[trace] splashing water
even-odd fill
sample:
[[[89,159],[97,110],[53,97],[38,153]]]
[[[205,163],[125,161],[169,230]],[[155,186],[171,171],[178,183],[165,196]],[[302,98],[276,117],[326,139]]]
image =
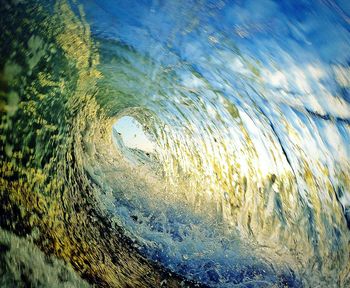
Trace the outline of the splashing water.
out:
[[[349,241],[350,213],[350,69],[350,6],[344,1],[322,1],[283,3],[276,1],[136,1],[44,1],[33,4],[26,1],[10,1],[1,7],[1,43],[0,106],[1,116],[0,193],[1,233],[12,233],[34,243],[45,253],[63,259],[92,284],[111,287],[177,287],[182,286],[239,287],[348,287],[350,283]]]

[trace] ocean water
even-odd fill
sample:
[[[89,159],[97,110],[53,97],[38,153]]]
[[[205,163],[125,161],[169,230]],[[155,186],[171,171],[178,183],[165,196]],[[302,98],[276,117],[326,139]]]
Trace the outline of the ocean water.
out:
[[[64,1],[7,1],[0,9],[0,114],[0,236],[0,253],[19,260],[16,249],[4,249],[11,243],[26,243],[35,260],[45,255],[62,259],[90,284],[105,287],[346,287],[350,284],[350,67],[350,5],[345,1],[335,0],[285,2],[268,0],[256,1]],[[10,287],[16,281],[39,286],[37,280],[29,280],[26,255],[21,268],[26,276],[2,276],[4,285]],[[62,279],[49,267],[43,286],[59,281],[80,283],[74,275]],[[32,260],[36,271],[46,272],[45,262]],[[9,274],[12,261],[8,261],[4,274]]]

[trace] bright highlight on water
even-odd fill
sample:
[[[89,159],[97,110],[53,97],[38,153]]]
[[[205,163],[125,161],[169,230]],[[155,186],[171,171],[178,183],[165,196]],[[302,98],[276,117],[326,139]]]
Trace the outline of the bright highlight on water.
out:
[[[303,1],[122,1],[77,0],[23,1],[8,0],[0,8],[0,117],[0,287],[318,287],[350,287],[350,4],[341,0]]]

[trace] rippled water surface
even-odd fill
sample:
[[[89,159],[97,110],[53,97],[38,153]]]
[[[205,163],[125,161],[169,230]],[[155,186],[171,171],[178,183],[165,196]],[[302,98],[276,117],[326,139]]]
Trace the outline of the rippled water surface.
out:
[[[297,1],[248,0],[244,1],[101,1],[95,0],[13,1],[0,6],[0,172],[0,286],[61,287],[80,287],[92,285],[113,287],[350,287],[350,4],[343,0]]]

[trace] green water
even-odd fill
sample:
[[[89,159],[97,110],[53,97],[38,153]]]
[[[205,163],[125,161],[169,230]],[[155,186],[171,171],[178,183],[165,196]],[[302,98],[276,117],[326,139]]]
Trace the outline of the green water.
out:
[[[257,287],[284,286],[315,286],[346,287],[350,285],[349,242],[350,236],[344,212],[347,203],[346,192],[350,186],[349,161],[330,157],[332,150],[321,154],[328,160],[323,162],[309,152],[306,142],[319,141],[307,130],[298,129],[287,116],[298,114],[273,101],[269,103],[285,137],[279,140],[270,119],[256,103],[242,91],[238,91],[234,102],[215,88],[185,61],[166,67],[122,42],[92,35],[84,13],[84,6],[64,1],[30,3],[26,1],[16,1],[1,7],[1,16],[0,133],[0,241],[2,264],[1,285],[30,282],[32,286],[63,287],[84,287],[87,283],[110,287],[174,287],[199,283],[222,287],[252,283]],[[112,126],[123,116],[133,117],[140,123],[154,145],[154,152],[117,145]],[[242,56],[239,61],[248,72],[244,79],[263,99],[267,93],[261,81],[259,64]],[[303,114],[310,126],[317,127],[311,117]],[[326,130],[331,132],[336,130],[336,124],[331,122]],[[293,157],[287,158],[285,150],[292,151]],[[19,261],[24,268],[12,269]]]

